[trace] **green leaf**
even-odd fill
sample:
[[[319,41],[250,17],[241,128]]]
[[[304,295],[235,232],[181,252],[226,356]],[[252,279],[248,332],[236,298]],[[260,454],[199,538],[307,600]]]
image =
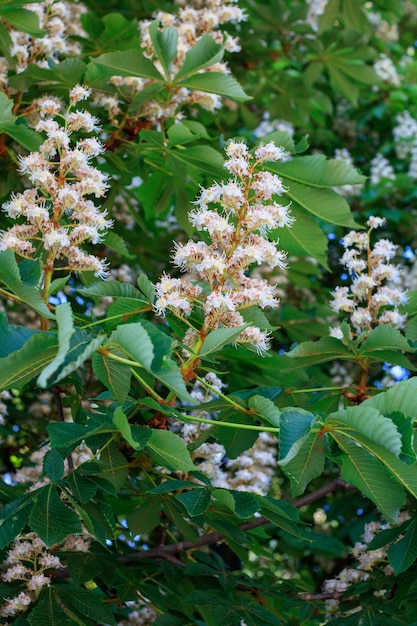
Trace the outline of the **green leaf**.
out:
[[[126,324],[117,328],[112,334],[109,340],[109,345],[115,345],[133,360],[135,360],[145,368],[150,370],[154,356],[154,347],[148,333],[140,322],[132,324]]]
[[[36,491],[35,502],[29,519],[29,523],[32,529],[37,533],[47,546],[51,546],[64,540],[68,535],[82,532],[80,520],[76,514],[62,502],[54,486],[48,485]]]
[[[43,461],[43,474],[49,478],[51,482],[58,482],[62,478],[64,471],[64,462],[63,458],[59,452],[54,449],[50,449],[45,455]]]
[[[393,387],[365,401],[361,406],[371,406],[376,408],[383,414],[387,415],[397,411],[402,413],[407,416],[417,418],[417,405],[415,400],[417,392],[417,378],[413,377],[408,380],[400,382]]]
[[[32,504],[30,498],[22,501],[13,502],[9,505],[3,506],[1,513],[0,526],[0,549],[2,550],[22,532],[27,523]]]
[[[75,471],[70,473],[66,480],[66,484],[68,485],[74,497],[82,503],[86,503],[90,501],[96,494],[97,490],[97,485],[91,480],[81,475],[80,475],[78,471]]]
[[[357,406],[349,407],[344,410],[329,414],[326,424],[341,424],[344,432],[347,430],[344,426],[348,427],[350,437],[354,438],[355,431],[365,436],[370,441],[375,443],[385,448],[397,456],[401,453],[402,445],[401,437],[395,424],[390,418],[382,416],[378,409],[363,403]]]
[[[99,70],[100,78],[105,78],[113,76],[125,76],[140,77],[163,82],[163,78],[153,63],[137,50],[128,50],[106,53],[101,55],[88,64],[85,79],[86,83],[94,86],[95,78],[93,70]]]
[[[316,341],[309,341],[301,343],[287,353],[288,358],[299,360],[301,365],[305,366],[341,359],[352,358],[352,354],[347,346],[346,346],[338,339],[331,337],[324,337]]]
[[[60,600],[64,606],[69,606],[81,614],[86,616],[94,620],[110,626],[116,626],[116,622],[110,607],[101,601],[99,597],[86,589],[71,583],[64,585],[59,585],[55,587],[56,592]]]
[[[240,85],[232,76],[218,72],[206,72],[208,73],[195,74],[179,82],[177,86],[185,87],[189,89],[212,93],[229,98],[238,102],[245,102],[252,99],[252,97],[247,95]]]
[[[54,596],[54,588],[48,587],[42,591],[43,593],[39,601],[30,613],[28,621],[31,626],[74,626],[75,622],[67,614],[56,600]]]
[[[192,517],[198,516],[204,514],[208,507],[210,503],[211,498],[210,493],[207,489],[202,489],[198,488],[178,494],[175,498],[182,503],[185,507],[189,516]]]
[[[386,324],[382,324],[371,330],[361,348],[359,354],[365,356],[378,356],[378,350],[397,350],[412,351],[410,344],[400,331]]]
[[[296,511],[294,508],[293,510],[295,514],[293,517],[290,513],[292,508],[288,503],[279,501],[272,498],[263,497],[259,497],[259,501],[261,505],[259,512],[263,516],[278,527],[292,535],[299,538],[305,539],[304,535],[297,526],[298,516]]]
[[[217,63],[222,60],[224,53],[224,48],[219,44],[217,44],[209,34],[205,34],[201,37],[200,37],[194,47],[189,50],[186,54],[184,63],[174,79],[177,83],[179,79],[191,74],[194,74],[205,68]]]
[[[210,332],[204,341],[200,354],[201,358],[220,349],[224,346],[235,341],[245,327],[247,326],[245,325],[235,328],[219,328]]]
[[[145,436],[141,436],[141,439],[139,440],[134,437],[134,432],[131,427],[126,416],[121,408],[122,407],[117,407],[114,413],[113,422],[122,434],[131,447],[137,450],[143,449],[151,437],[151,433],[149,429],[140,428],[140,434]]]
[[[337,186],[360,184],[365,182],[366,177],[360,174],[353,166],[346,162],[338,159],[328,159],[321,154],[295,157],[292,160],[280,163],[268,163],[267,169],[285,178],[290,182],[297,182],[311,187],[326,188],[330,189]]]
[[[68,301],[57,306],[55,312],[58,329],[58,342],[59,346],[58,351],[55,357],[42,372],[38,378],[37,383],[40,387],[46,388],[48,384],[48,379],[54,374],[64,361],[69,349],[71,338],[75,331],[73,323],[73,315],[71,305]]]
[[[149,304],[146,300],[142,300],[138,298],[128,298],[120,297],[108,307],[105,322],[106,329],[111,329],[123,322],[129,321],[133,323],[140,320],[141,315],[146,311],[149,311]]]
[[[124,484],[128,474],[128,464],[126,459],[113,440],[109,445],[107,445],[100,455],[100,463],[101,473],[100,475],[112,484],[116,490],[120,490]]]
[[[24,284],[21,278],[18,265],[16,261],[14,252],[11,250],[0,252],[0,279],[10,290],[14,294],[23,302],[27,304],[37,312],[42,317],[52,319],[55,317],[51,312],[43,300],[39,289],[33,286]],[[1,94],[0,92],[0,108],[1,106]],[[1,121],[0,123],[0,132],[1,130]]]
[[[71,340],[70,348],[64,362],[64,366],[53,376],[53,380],[49,382],[55,384],[70,375],[72,372],[77,370],[87,360],[93,355],[99,346],[103,343],[106,338],[105,335],[100,335],[92,338],[86,331],[76,330]]]
[[[22,8],[18,8],[14,9],[6,7],[1,9],[1,14],[7,22],[8,22],[18,30],[26,32],[34,37],[41,37],[45,35],[47,31],[41,30],[38,17],[34,11],[29,10]]]
[[[355,83],[350,80],[345,73],[338,68],[334,65],[327,64],[326,66],[329,73],[330,81],[331,86],[335,91],[340,93],[357,107],[359,95],[359,89]]]
[[[121,236],[114,232],[108,231],[103,239],[103,244],[109,248],[115,251],[121,255],[129,259],[135,258],[135,256],[130,253],[125,240]]]
[[[14,388],[20,389],[28,382],[38,375],[51,360],[55,357],[58,348],[57,339],[52,334],[45,332],[38,332],[28,339],[22,348],[0,359],[0,391],[7,389]]]
[[[122,404],[124,403],[129,393],[131,382],[131,371],[130,366],[113,360],[102,355],[102,354],[97,353],[93,355],[92,362],[93,371],[99,380],[113,393],[116,400]],[[122,352],[119,356],[123,356]]]
[[[286,197],[298,206],[319,219],[329,223],[352,228],[358,228],[358,224],[354,220],[349,205],[345,199],[332,189],[311,187],[305,184],[300,183],[283,178],[283,183],[289,187]],[[309,157],[299,157],[303,159]]]
[[[287,408],[282,411],[280,419],[280,452],[279,456],[280,462],[284,461],[287,457],[292,449],[294,444],[303,438],[310,430],[316,418],[313,414],[300,408]]]
[[[196,467],[192,461],[189,453],[182,439],[177,435],[170,431],[160,430],[152,430],[152,436],[150,440],[146,445],[146,449],[151,455],[155,461],[172,470],[185,472],[196,471]]]
[[[354,485],[367,497],[372,500],[388,520],[395,523],[399,512],[405,501],[405,495],[403,490],[386,467],[366,450],[360,447],[355,442],[349,441],[342,433],[332,433],[332,436],[345,453],[340,459],[343,480]]]
[[[398,541],[388,548],[387,553],[389,562],[393,569],[396,576],[410,568],[417,558],[417,521],[414,519],[409,526],[403,538]]]
[[[88,287],[76,290],[82,297],[86,296],[89,297],[126,297],[133,298],[140,297],[140,292],[132,285],[113,280],[109,280],[105,281],[101,281],[94,283]]]
[[[155,296],[155,286],[150,280],[145,273],[141,273],[137,279],[137,283],[140,290],[146,297],[150,303],[153,303]]]
[[[296,220],[291,227],[286,227],[275,230],[270,235],[272,240],[279,241],[280,247],[294,255],[312,257],[318,261],[324,268],[328,269],[327,252],[328,244],[328,240],[326,235],[320,227],[315,218],[303,209],[293,203],[291,209],[291,214]]]
[[[250,398],[248,402],[248,406],[257,410],[260,414],[262,418],[274,426],[279,427],[280,422],[281,412],[270,399],[260,395],[255,395]]]
[[[309,482],[322,474],[324,468],[325,460],[324,447],[325,441],[319,429],[307,433],[301,439],[294,443],[286,457],[278,462],[285,473],[290,479],[293,495],[296,496],[304,493],[306,487]],[[295,447],[297,448],[296,453],[292,453]]]
[[[223,163],[224,163],[222,155],[216,150],[210,146],[203,145],[199,146],[193,146],[185,148],[173,150],[170,152],[170,156],[181,162],[198,169],[208,175],[223,178],[224,174]]]
[[[175,28],[169,27],[160,30],[159,25],[159,20],[154,20],[149,26],[148,31],[151,38],[155,54],[162,66],[167,81],[169,81],[172,64],[176,57],[177,53],[178,32]]]

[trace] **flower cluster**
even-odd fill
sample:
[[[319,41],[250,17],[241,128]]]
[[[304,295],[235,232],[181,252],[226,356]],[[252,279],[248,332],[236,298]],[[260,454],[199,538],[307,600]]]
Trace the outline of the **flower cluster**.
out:
[[[390,263],[396,254],[397,246],[387,239],[379,239],[371,249],[370,236],[373,230],[384,225],[385,219],[371,216],[367,222],[369,229],[365,232],[350,231],[342,240],[345,251],[340,262],[346,267],[352,279],[349,287],[337,287],[333,294],[333,299],[330,304],[331,308],[336,312],[345,312],[350,314],[350,323],[356,333],[366,332],[379,324],[387,324],[399,329],[403,328],[407,317],[399,313],[399,306],[406,303],[407,299],[406,292],[395,286],[401,281],[401,271],[398,266]],[[331,335],[339,338],[343,337],[340,328],[332,328]]]
[[[286,152],[272,143],[258,146],[252,158],[245,143],[231,141],[226,148],[228,159],[224,166],[234,177],[226,182],[203,189],[197,202],[197,208],[190,213],[189,220],[197,230],[207,233],[211,243],[190,241],[186,244],[176,243],[173,261],[175,266],[196,276],[199,282],[192,282],[186,278],[172,278],[165,274],[157,284],[155,308],[158,314],[164,315],[167,309],[183,318],[189,316],[196,303],[204,310],[204,324],[197,335],[197,329],[190,325],[183,342],[193,350],[198,338],[219,327],[237,328],[246,324],[241,312],[255,305],[261,308],[277,306],[276,289],[262,278],[251,278],[246,274],[252,265],[285,268],[285,252],[278,250],[275,241],[268,241],[268,231],[292,225],[293,220],[287,207],[274,201],[274,197],[285,193],[286,189],[278,176],[266,171],[260,171],[260,166],[267,161],[286,159]],[[268,349],[268,335],[255,325],[244,328],[236,341],[254,346],[261,353]],[[220,211],[208,207],[213,204],[220,207]]]
[[[154,18],[158,20],[163,30],[169,27],[175,28],[178,34],[177,55],[171,67],[171,77],[175,76],[183,64],[186,54],[204,34],[209,34],[218,43],[223,45],[228,52],[237,52],[241,49],[236,38],[220,29],[225,23],[237,23],[247,18],[244,11],[233,3],[237,0],[211,0],[206,3],[195,3],[195,6],[187,6],[179,9],[177,15],[160,11],[155,14]],[[140,115],[158,126],[162,120],[170,118],[180,119],[182,115],[180,110],[184,104],[197,105],[210,111],[218,109],[221,105],[221,96],[197,90],[190,90],[183,87],[173,87],[168,101],[150,98],[143,106]],[[152,60],[159,71],[163,74],[163,70],[155,56],[155,52],[149,32],[150,20],[144,20],[139,23],[141,43],[145,56]],[[153,81],[143,78],[114,76],[110,81],[119,88],[130,90],[132,95],[141,91]],[[107,108],[109,114],[113,117],[117,116],[121,111],[117,97],[105,94],[97,94],[95,99],[97,103]],[[226,64],[218,62],[202,71],[214,71],[224,73],[230,72]]]
[[[380,568],[385,576],[393,576],[394,572],[393,568],[388,563],[387,551],[391,544],[373,550],[369,550],[369,545],[372,541],[380,532],[391,528],[390,524],[383,524],[378,521],[365,524],[363,533],[361,537],[362,541],[356,543],[351,551],[351,553],[355,560],[354,564],[350,567],[346,567],[333,579],[326,579],[323,590],[326,593],[342,593],[346,592],[351,595],[349,587],[354,584],[371,579],[373,570]],[[327,599],[326,604],[327,616],[329,619],[333,617],[340,616],[339,607],[340,599]],[[411,518],[408,512],[402,512],[399,517],[399,525]],[[388,597],[388,590],[384,589],[374,590],[374,595],[384,597]],[[355,602],[356,606],[349,614],[361,610],[362,607]]]
[[[3,209],[10,218],[19,222],[0,234],[0,251],[10,249],[26,259],[35,258],[45,251],[45,266],[50,272],[56,259],[61,262],[61,269],[72,271],[91,271],[104,278],[107,274],[106,261],[83,250],[82,247],[87,241],[97,245],[112,222],[106,218],[106,213],[98,209],[89,197],[102,198],[108,189],[107,176],[91,164],[91,160],[103,152],[103,145],[94,137],[84,137],[75,141],[73,134],[83,130],[84,134],[98,131],[97,119],[85,110],[72,110],[75,104],[89,96],[90,91],[80,86],[75,86],[70,93],[70,109],[64,116],[61,111],[61,105],[56,99],[44,98],[40,105],[40,120],[35,129],[46,134],[46,140],[41,144],[39,151],[20,158],[20,172],[26,175],[34,186],[21,193],[13,194],[8,202],[3,204]]]
[[[382,155],[381,153],[377,153],[375,157],[371,160],[370,165],[370,184],[374,186],[378,185],[382,181],[386,182],[391,180],[395,180],[396,175],[393,167],[387,158]]]
[[[400,87],[401,83],[401,79],[393,62],[387,55],[381,54],[374,64],[374,69],[376,73],[383,82],[394,87]]]
[[[35,63],[43,67],[48,67],[48,59],[58,57],[63,54],[76,56],[82,51],[79,43],[68,38],[72,35],[86,36],[81,24],[80,16],[88,10],[84,5],[77,2],[47,0],[33,4],[28,4],[25,8],[35,13],[39,20],[40,30],[46,34],[36,37],[10,27],[8,29],[12,43],[10,50],[10,56],[16,59],[15,71],[19,73],[25,70],[29,63]],[[0,57],[1,79],[4,88],[7,84],[7,71],[10,65],[5,58]]]
[[[45,544],[34,532],[16,538],[2,565],[3,571],[1,577],[3,581],[7,583],[23,585],[24,589],[19,592],[15,597],[6,599],[0,610],[0,617],[11,617],[26,610],[29,605],[37,598],[41,589],[45,586],[50,586],[52,570],[63,567],[58,556],[51,554]]]

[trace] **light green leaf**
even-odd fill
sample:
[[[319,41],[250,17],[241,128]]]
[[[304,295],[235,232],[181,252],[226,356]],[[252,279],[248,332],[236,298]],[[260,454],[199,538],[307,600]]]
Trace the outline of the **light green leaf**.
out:
[[[337,186],[360,184],[365,182],[366,177],[360,174],[353,166],[346,162],[338,159],[328,159],[322,154],[294,157],[292,160],[280,163],[268,163],[266,168],[292,182],[296,182],[313,187],[326,188],[330,189]]]
[[[348,359],[352,358],[352,354],[347,346],[343,344],[341,340],[331,337],[324,337],[315,342],[311,341],[303,342],[291,350],[285,355],[289,358],[298,360],[305,366],[331,361],[338,359]]]
[[[2,7],[0,12],[4,19],[18,30],[26,32],[34,37],[41,37],[47,33],[40,28],[39,19],[35,12],[24,8],[10,8]]]
[[[385,448],[397,456],[401,453],[402,445],[401,437],[395,424],[390,418],[384,416],[374,407],[362,403],[358,406],[350,407],[344,410],[333,413],[329,415],[325,423],[332,425],[342,424],[343,432],[347,431],[344,426],[348,427],[350,437],[354,438],[356,431],[366,437],[371,441]]]
[[[352,439],[356,446],[358,444],[368,451],[372,455],[381,462],[396,480],[415,497],[417,497],[417,477],[416,464],[411,465],[405,463],[385,448],[371,442],[366,437],[356,432],[353,437],[349,431],[345,431],[343,434],[344,439]],[[330,435],[339,442],[341,435],[337,432],[329,431]]]
[[[29,523],[32,529],[37,533],[47,546],[51,546],[64,540],[68,535],[82,532],[81,523],[75,512],[66,506],[61,500],[54,485],[48,485],[36,491],[36,500],[29,519]]]
[[[116,233],[110,231],[106,233],[103,239],[103,244],[107,247],[115,251],[127,259],[132,259],[136,257],[129,252],[127,245],[125,241],[121,236]]]
[[[304,493],[306,487],[309,482],[322,474],[324,467],[325,459],[324,448],[326,441],[323,437],[319,429],[311,431],[293,444],[286,457],[279,461],[279,464],[285,473],[290,479],[292,490],[294,496]],[[296,449],[295,453],[292,452],[295,447]]]
[[[286,460],[290,452],[293,452],[293,446],[306,435],[307,435],[315,421],[316,417],[312,413],[297,407],[290,407],[284,409],[281,414],[280,421],[280,462]]]
[[[236,340],[246,325],[244,325],[237,328],[219,328],[211,331],[204,341],[203,346],[200,352],[200,356],[203,357],[222,348],[224,346]]]
[[[77,329],[71,341],[70,349],[66,358],[66,364],[53,378],[53,384],[55,384],[71,374],[72,372],[77,370],[80,366],[94,354],[99,346],[103,343],[106,338],[105,335],[103,335],[92,338],[86,333]]]
[[[415,351],[411,348],[410,344],[400,331],[387,324],[380,324],[368,334],[367,338],[360,348],[359,354],[366,356],[378,356],[378,350],[394,350]]]
[[[191,459],[190,455],[182,439],[177,435],[170,431],[160,430],[152,430],[152,436],[150,442],[147,442],[146,449],[151,455],[157,463],[176,471],[188,472],[197,470]]]
[[[149,370],[151,367],[154,356],[154,347],[148,333],[140,322],[130,324],[126,324],[117,328],[112,334],[109,340],[109,345],[117,346],[121,350],[131,359],[136,361],[144,367]]]
[[[69,349],[71,338],[75,331],[73,323],[73,315],[71,305],[68,301],[57,306],[55,312],[58,329],[58,342],[59,346],[58,351],[55,357],[42,372],[38,378],[37,383],[41,388],[46,388],[48,384],[48,379],[54,374],[64,361]]]
[[[417,558],[417,521],[414,519],[407,529],[403,538],[398,541],[388,548],[387,553],[389,562],[393,569],[396,577],[402,572],[407,570],[414,563]]]
[[[150,303],[153,303],[155,296],[155,286],[150,280],[145,273],[141,273],[137,279],[137,283],[140,290],[147,298]]]
[[[38,288],[31,285],[24,284],[21,278],[18,265],[13,250],[0,251],[0,279],[10,290],[14,294],[23,302],[27,304],[37,312],[42,317],[54,320],[54,316],[45,303],[42,298],[41,293]],[[0,98],[0,107],[1,105],[1,96]],[[1,122],[0,129],[1,131]]]
[[[180,162],[196,168],[208,175],[222,178],[224,175],[223,163],[224,163],[222,155],[216,150],[210,146],[202,145],[200,146],[193,146],[181,149],[171,150],[170,156]]]
[[[208,73],[194,74],[178,83],[179,86],[188,88],[189,89],[212,93],[229,98],[238,102],[244,102],[252,99],[251,96],[248,96],[240,85],[232,76],[218,72],[206,72]]]
[[[262,418],[274,426],[279,427],[281,415],[281,412],[270,399],[260,395],[254,395],[249,399],[248,404],[249,407],[257,410]]]
[[[77,290],[81,297],[85,296],[90,297],[127,297],[131,298],[140,297],[140,291],[128,283],[124,283],[113,280],[108,280],[106,281],[101,281],[94,283],[88,287],[85,287]]]
[[[151,38],[155,54],[163,68],[166,80],[169,81],[172,64],[176,57],[177,53],[178,32],[175,28],[169,27],[160,30],[159,25],[160,23],[158,19],[150,24],[148,31]]]
[[[408,380],[397,383],[395,386],[365,401],[361,406],[371,406],[376,408],[383,414],[389,414],[397,411],[402,413],[407,416],[417,418],[417,405],[416,401],[417,391],[417,378],[413,377]]]
[[[67,283],[71,275],[67,275],[60,278],[58,278],[52,281],[49,289],[48,296],[53,295],[57,293],[63,289]]]
[[[216,43],[210,35],[204,34],[197,42],[195,46],[186,53],[185,60],[181,68],[174,79],[177,83],[179,79],[188,75],[193,74],[222,60],[224,53],[224,47]]]
[[[98,69],[100,74],[100,78],[104,78],[114,76],[129,76],[146,78],[161,82],[165,81],[153,63],[137,50],[125,50],[106,53],[101,55],[92,61],[87,67],[85,78],[86,83],[90,84],[91,80],[94,76],[94,70]]]
[[[120,323],[129,321],[133,323],[140,320],[141,315],[146,311],[149,311],[150,307],[149,302],[143,299],[135,298],[128,298],[120,297],[108,307],[106,317],[104,321],[106,329],[112,329],[120,324]]]
[[[399,512],[405,502],[405,495],[403,490],[386,467],[367,451],[348,439],[340,433],[331,433],[334,439],[345,453],[340,460],[342,472],[342,476],[345,481],[354,485],[367,497],[373,501],[388,520],[395,523]]]
[[[115,399],[122,404],[124,403],[129,393],[131,382],[131,371],[130,366],[105,357],[101,354],[97,353],[93,355],[92,362],[93,371],[97,377],[109,390],[113,392]],[[119,356],[123,356],[123,353],[119,352]]]
[[[52,482],[58,482],[62,478],[64,471],[64,462],[63,458],[59,452],[54,449],[50,449],[45,455],[43,461],[43,474],[47,476]]]
[[[141,442],[135,439],[132,433],[131,426],[126,416],[121,407],[117,407],[114,413],[113,418],[113,422],[122,434],[131,447],[137,450],[143,449],[145,445],[146,439]]]
[[[330,81],[331,86],[335,91],[340,93],[357,107],[359,95],[359,89],[357,85],[348,78],[346,74],[334,65],[327,64],[326,66],[329,73]]]
[[[291,214],[296,220],[291,227],[286,227],[275,230],[270,235],[271,239],[279,242],[280,247],[289,252],[290,254],[301,257],[305,256],[312,257],[318,261],[324,268],[328,269],[327,252],[328,244],[328,240],[326,235],[320,227],[316,219],[302,208],[293,203],[291,209]]]
[[[58,343],[56,337],[49,333],[45,332],[38,332],[28,339],[20,350],[13,352],[7,356],[0,359],[0,391],[7,389],[15,388],[20,389],[28,382],[38,375],[49,362],[53,360],[58,350]]]
[[[332,189],[311,187],[305,184],[296,182],[283,178],[283,182],[289,189],[285,196],[298,206],[320,219],[329,223],[352,228],[358,228],[358,224],[354,220],[348,204],[346,200]],[[303,159],[309,157],[299,157]]]

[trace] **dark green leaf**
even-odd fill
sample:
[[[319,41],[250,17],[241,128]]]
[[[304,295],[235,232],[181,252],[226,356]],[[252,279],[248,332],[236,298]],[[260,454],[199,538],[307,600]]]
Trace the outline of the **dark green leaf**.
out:
[[[62,456],[56,449],[52,449],[47,452],[44,457],[43,462],[43,473],[53,482],[57,482],[62,478],[64,471],[64,461]]]
[[[36,493],[35,503],[29,519],[29,523],[32,529],[37,533],[47,546],[51,546],[62,541],[69,535],[81,532],[81,524],[77,515],[61,501],[56,489],[52,484],[39,489]]]

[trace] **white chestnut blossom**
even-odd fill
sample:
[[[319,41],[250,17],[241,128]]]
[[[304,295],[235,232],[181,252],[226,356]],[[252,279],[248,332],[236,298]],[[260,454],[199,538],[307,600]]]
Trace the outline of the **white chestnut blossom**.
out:
[[[196,229],[208,233],[211,241],[189,241],[185,244],[176,243],[172,263],[182,271],[192,273],[200,280],[199,284],[193,284],[186,278],[173,278],[164,274],[156,285],[155,311],[163,315],[167,309],[181,317],[188,317],[195,305],[202,306],[205,318],[199,337],[205,337],[210,331],[219,327],[235,328],[244,324],[244,317],[238,312],[256,304],[261,308],[278,306],[277,290],[262,278],[251,278],[247,273],[253,266],[286,269],[286,253],[277,249],[276,242],[267,240],[267,231],[291,226],[294,221],[289,212],[289,207],[278,202],[278,197],[287,191],[278,175],[260,169],[266,161],[275,161],[287,158],[285,150],[270,142],[257,148],[252,158],[245,143],[231,141],[225,149],[228,157],[224,167],[235,176],[225,183],[214,183],[210,188],[202,190],[189,219]],[[268,349],[269,337],[266,331],[255,326],[250,326],[244,329],[235,342],[253,346],[261,355]]]
[[[69,111],[66,117],[61,113],[60,102],[46,98],[38,102],[40,118],[35,130],[47,134],[38,151],[20,157],[20,172],[28,177],[34,187],[13,195],[3,205],[3,211],[18,222],[8,230],[0,233],[0,250],[10,249],[21,256],[31,259],[36,255],[40,242],[49,262],[59,261],[60,269],[72,271],[92,271],[98,276],[107,277],[107,261],[85,251],[80,247],[88,242],[98,244],[113,221],[106,219],[106,212],[100,210],[88,196],[103,197],[108,189],[107,176],[91,164],[92,159],[103,152],[103,146],[94,136],[77,140],[73,135],[77,131],[98,132],[97,120],[86,110]],[[77,84],[70,92],[70,101],[76,102],[89,96],[89,89]]]
[[[407,302],[407,294],[399,285],[401,278],[401,269],[390,262],[396,254],[397,246],[387,239],[380,239],[371,247],[370,236],[372,231],[384,225],[386,220],[372,215],[367,222],[368,230],[364,232],[351,231],[341,240],[345,250],[340,263],[345,266],[351,278],[350,286],[337,287],[332,294],[333,298],[329,306],[336,312],[344,312],[350,314],[350,323],[355,333],[367,332],[379,324],[387,324],[399,329],[405,328],[406,316],[399,312],[399,307]],[[329,329],[331,336],[342,339],[342,332],[337,327]]]

